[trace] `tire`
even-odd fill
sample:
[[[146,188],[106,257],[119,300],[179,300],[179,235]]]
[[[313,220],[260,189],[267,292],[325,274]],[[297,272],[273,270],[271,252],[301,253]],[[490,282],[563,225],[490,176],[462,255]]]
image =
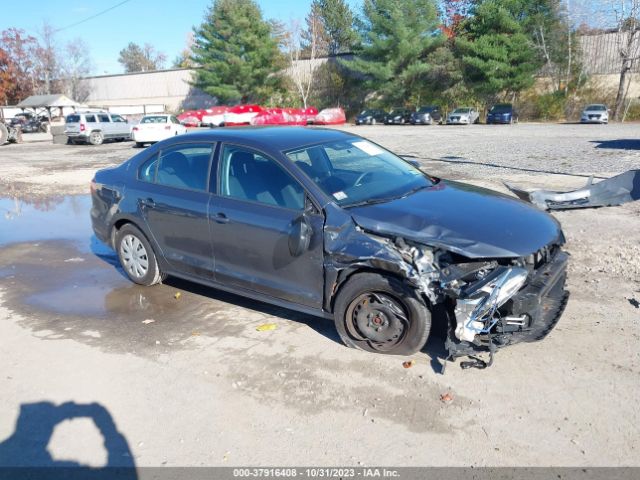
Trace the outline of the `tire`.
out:
[[[132,282],[146,286],[151,286],[161,282],[163,277],[159,269],[155,254],[151,246],[143,233],[132,224],[126,224],[116,232],[115,241],[116,250],[121,266]]]
[[[144,147],[144,143],[140,142],[136,142],[135,145],[136,148],[142,148]]]
[[[345,345],[370,352],[397,355],[410,355],[421,350],[428,339],[431,325],[431,314],[425,303],[418,295],[416,291],[395,278],[372,273],[360,273],[352,276],[340,290],[335,302],[334,319],[340,337]]]
[[[95,131],[90,133],[88,140],[91,145],[101,145],[104,141],[104,137],[101,131]]]
[[[0,145],[3,145],[7,140],[9,135],[7,127],[3,124],[0,123]]]

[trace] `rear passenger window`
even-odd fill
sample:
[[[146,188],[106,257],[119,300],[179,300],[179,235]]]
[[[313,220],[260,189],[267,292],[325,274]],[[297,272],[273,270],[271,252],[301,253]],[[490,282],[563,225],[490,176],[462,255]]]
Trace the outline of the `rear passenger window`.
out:
[[[210,164],[214,148],[212,144],[181,144],[162,150],[157,170],[156,183],[177,188],[205,191],[207,190],[210,170]]]
[[[96,118],[95,115],[85,115],[85,119],[87,123],[94,123],[96,122]]]
[[[99,115],[98,116],[99,122],[108,123],[110,123],[110,120],[109,115],[101,114]]]
[[[156,170],[157,169],[158,157],[159,156],[157,153],[143,163],[138,172],[138,179],[143,181],[150,182],[155,182]]]

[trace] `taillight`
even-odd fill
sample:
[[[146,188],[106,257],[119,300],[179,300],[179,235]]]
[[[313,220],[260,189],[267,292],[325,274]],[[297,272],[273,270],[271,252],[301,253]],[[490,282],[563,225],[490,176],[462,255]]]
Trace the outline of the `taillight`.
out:
[[[84,123],[83,125],[81,122],[80,127],[80,131],[82,131],[80,132],[85,131],[86,127]]]
[[[138,127],[134,127],[133,126],[132,131],[138,131],[139,130]]]

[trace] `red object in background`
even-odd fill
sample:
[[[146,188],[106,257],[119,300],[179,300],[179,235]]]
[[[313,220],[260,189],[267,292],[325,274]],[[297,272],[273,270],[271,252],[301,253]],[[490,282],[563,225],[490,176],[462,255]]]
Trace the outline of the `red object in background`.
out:
[[[329,109],[325,109],[321,111],[317,114],[313,123],[320,125],[337,125],[346,123],[346,116],[344,110],[341,108],[331,108]]]
[[[225,114],[225,120],[224,122],[225,126],[235,126],[250,125],[253,118],[265,110],[260,105],[237,105],[230,108]]]
[[[198,111],[186,111],[177,116],[177,118],[180,122],[182,124],[188,127],[195,127],[199,126],[199,125],[202,120],[202,115],[198,116]]]
[[[265,109],[250,120],[251,125],[299,125],[304,126],[313,121],[318,111],[313,106],[306,109],[286,108],[273,108]]]

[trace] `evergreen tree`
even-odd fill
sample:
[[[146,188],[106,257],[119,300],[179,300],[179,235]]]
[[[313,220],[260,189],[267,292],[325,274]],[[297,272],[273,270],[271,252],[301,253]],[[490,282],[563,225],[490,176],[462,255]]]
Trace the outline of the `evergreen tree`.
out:
[[[363,6],[363,17],[361,21],[361,45],[357,52],[357,58],[351,61],[343,61],[346,66],[364,78],[365,86],[374,91],[381,97],[382,103],[399,105],[416,100],[426,87],[425,77],[432,68],[426,58],[443,43],[443,37],[439,31],[438,11],[435,0],[365,0]]]
[[[352,12],[345,0],[313,0],[311,4],[311,12],[317,12],[322,19],[323,26],[326,33],[328,46],[328,55],[334,55],[350,52],[357,40],[357,36],[353,28],[354,21]]]
[[[456,49],[461,56],[466,80],[477,94],[491,101],[503,96],[511,97],[534,84],[534,76],[539,70],[542,63],[531,37],[532,11],[530,7],[540,1],[520,0],[481,0],[474,9],[473,15],[465,25],[466,30],[462,36],[456,39]]]
[[[281,79],[279,73],[285,65],[285,58],[278,48],[278,42],[272,30],[272,24],[264,20],[260,9],[254,0],[214,0],[202,25],[195,32],[192,61],[201,68],[196,71],[193,85],[218,99],[221,103],[244,102],[263,102],[280,89]]]

